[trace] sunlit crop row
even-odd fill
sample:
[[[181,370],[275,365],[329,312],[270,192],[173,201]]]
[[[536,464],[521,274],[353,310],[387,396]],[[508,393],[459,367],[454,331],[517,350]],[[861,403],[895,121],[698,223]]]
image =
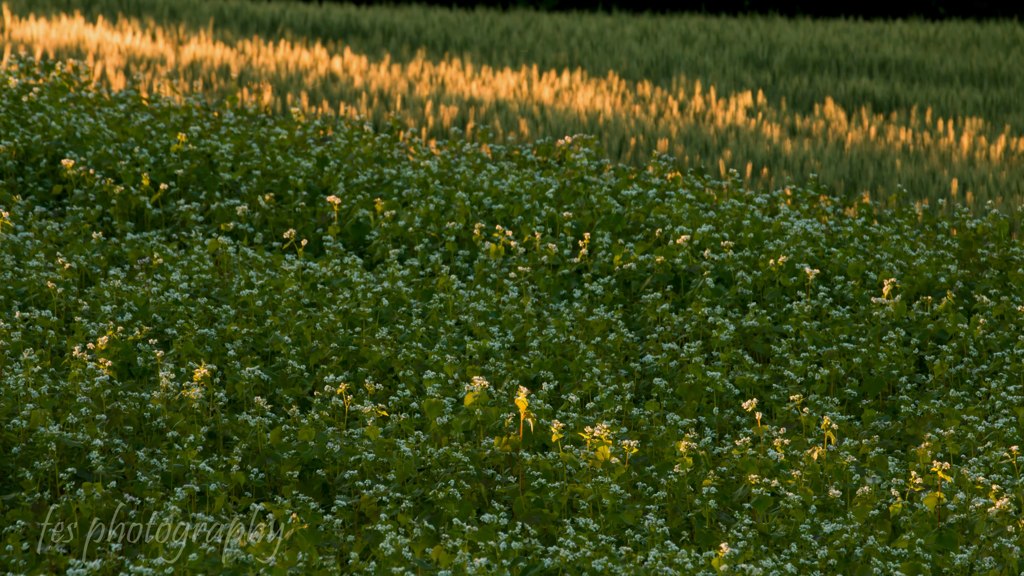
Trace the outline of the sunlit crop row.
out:
[[[577,69],[542,69],[535,65],[495,67],[457,56],[430,58],[424,51],[404,61],[368,56],[336,42],[254,36],[233,40],[219,38],[212,30],[142,23],[134,19],[90,20],[79,14],[46,16],[18,15],[5,8],[2,38],[5,56],[22,51],[38,56],[80,58],[90,65],[96,81],[116,90],[134,85],[144,93],[183,94],[198,92],[274,109],[364,117],[382,127],[393,115],[425,137],[447,137],[454,127],[473,137],[486,127],[498,142],[587,132],[599,136],[601,147],[614,158],[642,163],[654,152],[673,154],[683,168],[703,165],[720,176],[733,168],[749,186],[771,186],[817,174],[822,181],[851,196],[866,192],[888,199],[905,195],[932,203],[941,197],[979,206],[984,200],[1015,207],[1024,191],[1024,137],[1009,127],[994,127],[981,118],[940,117],[923,103],[916,109],[890,114],[842,107],[826,95],[814,108],[802,113],[770,100],[757,88],[722,94],[705,82],[679,77],[667,85],[645,80],[628,80],[612,70],[603,76]]]

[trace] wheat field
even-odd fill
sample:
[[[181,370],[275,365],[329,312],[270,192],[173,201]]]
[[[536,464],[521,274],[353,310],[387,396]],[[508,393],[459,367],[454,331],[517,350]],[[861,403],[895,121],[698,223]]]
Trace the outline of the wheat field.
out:
[[[823,92],[817,101],[796,105],[775,90],[752,85],[744,89],[722,90],[708,80],[627,65],[598,74],[596,65],[551,68],[535,63],[492,65],[495,55],[438,53],[437,48],[388,47],[386,28],[374,49],[363,33],[362,52],[320,31],[302,37],[283,24],[264,34],[245,34],[260,24],[245,24],[248,18],[267,17],[260,5],[232,4],[238,17],[229,21],[224,14],[210,14],[205,27],[187,23],[160,2],[106,3],[128,7],[112,17],[93,5],[93,12],[71,9],[76,3],[51,11],[4,3],[1,39],[4,61],[17,52],[41,58],[74,58],[87,62],[95,82],[114,90],[128,88],[181,98],[194,93],[275,111],[360,117],[380,127],[396,120],[426,138],[448,138],[456,128],[467,137],[503,142],[586,133],[595,134],[609,157],[628,162],[644,162],[654,154],[672,154],[682,169],[704,169],[719,176],[739,178],[749,187],[771,188],[812,176],[842,193],[894,204],[913,199],[919,207],[955,204],[1017,208],[1024,193],[1024,140],[1012,106],[1001,106],[997,119],[940,113],[923,101],[906,109],[876,110],[877,102],[853,107]],[[379,13],[350,7],[294,7],[293,14],[319,14],[373,20]],[[463,17],[524,19],[524,13],[496,14],[480,11],[463,13]],[[435,34],[445,35],[451,11],[435,11]],[[964,87],[959,109],[972,110],[972,89]],[[149,9],[154,16],[143,19],[130,15],[132,6]],[[936,97],[946,111],[958,106]],[[396,10],[395,21],[415,16]],[[783,33],[785,20],[774,23]]]

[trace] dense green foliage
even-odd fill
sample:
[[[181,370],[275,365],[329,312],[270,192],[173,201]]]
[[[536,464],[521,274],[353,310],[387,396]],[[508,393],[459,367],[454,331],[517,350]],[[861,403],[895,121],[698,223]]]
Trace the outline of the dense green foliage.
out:
[[[169,570],[178,573],[304,572],[592,573],[1017,574],[1020,568],[1023,492],[1019,446],[1024,418],[1024,250],[1010,238],[1005,215],[955,210],[949,217],[843,202],[816,182],[759,195],[700,173],[679,174],[667,158],[638,169],[603,161],[588,138],[513,146],[454,141],[431,147],[399,129],[379,131],[345,121],[286,117],[95,90],[85,74],[16,60],[0,77],[0,448],[0,569],[17,572]],[[111,519],[122,505],[121,518],[213,523],[259,512],[287,530],[279,551],[267,543],[124,544],[82,535],[91,518]],[[54,519],[79,522],[79,532],[54,538]]]

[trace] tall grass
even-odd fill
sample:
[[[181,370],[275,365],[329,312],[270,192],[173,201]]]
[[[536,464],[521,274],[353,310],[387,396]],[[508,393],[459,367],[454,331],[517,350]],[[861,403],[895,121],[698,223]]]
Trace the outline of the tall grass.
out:
[[[924,204],[943,199],[1018,207],[1024,194],[1024,106],[1016,96],[1024,91],[1024,81],[1011,64],[1024,56],[1024,33],[1017,23],[831,22],[754,18],[565,16],[419,8],[306,7],[300,5],[112,0],[85,3],[53,0],[41,3],[9,2],[4,12],[2,35],[5,56],[13,51],[83,59],[93,67],[95,80],[114,89],[133,85],[145,92],[181,94],[197,91],[274,109],[362,116],[379,125],[395,117],[429,137],[447,136],[456,127],[474,138],[484,126],[500,141],[588,132],[597,134],[610,157],[643,162],[653,153],[672,153],[683,168],[702,166],[723,174],[732,167],[752,186],[774,186],[815,173],[824,182],[851,195],[869,194],[896,202],[903,188]]]

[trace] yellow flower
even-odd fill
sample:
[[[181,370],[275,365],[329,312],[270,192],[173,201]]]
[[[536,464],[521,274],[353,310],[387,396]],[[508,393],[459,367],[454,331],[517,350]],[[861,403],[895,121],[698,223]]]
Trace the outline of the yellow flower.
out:
[[[627,454],[627,457],[638,452],[639,440],[634,440],[627,439],[620,441],[620,445],[625,453]]]
[[[204,362],[194,370],[192,378],[193,382],[200,383],[208,380],[211,374],[209,369]]]
[[[829,440],[835,446],[836,438],[835,431],[838,427],[828,416],[824,416],[820,428],[824,434],[824,439],[823,446],[827,447]]]
[[[953,480],[945,471],[950,469],[950,464],[946,462],[933,461],[931,471],[937,474],[940,480],[948,481],[950,482]]]
[[[529,403],[527,397],[529,393],[528,389],[520,385],[518,388],[517,394],[514,401],[519,410],[521,414],[525,414],[527,410]]]
[[[523,423],[528,421],[532,433],[534,426],[534,418],[532,413],[528,411],[529,402],[526,396],[529,394],[529,390],[523,386],[519,386],[514,402],[518,408],[520,417],[519,434],[520,440],[523,435]]]
[[[550,423],[550,429],[552,434],[551,441],[556,443],[565,436],[561,432],[563,431],[565,425],[556,419]]]
[[[696,443],[692,442],[687,437],[677,442],[677,448],[679,452],[683,455],[687,454],[692,450],[696,449],[697,447]]]
[[[882,297],[884,299],[889,299],[891,295],[893,290],[900,286],[895,278],[889,278],[884,280],[883,284]]]

